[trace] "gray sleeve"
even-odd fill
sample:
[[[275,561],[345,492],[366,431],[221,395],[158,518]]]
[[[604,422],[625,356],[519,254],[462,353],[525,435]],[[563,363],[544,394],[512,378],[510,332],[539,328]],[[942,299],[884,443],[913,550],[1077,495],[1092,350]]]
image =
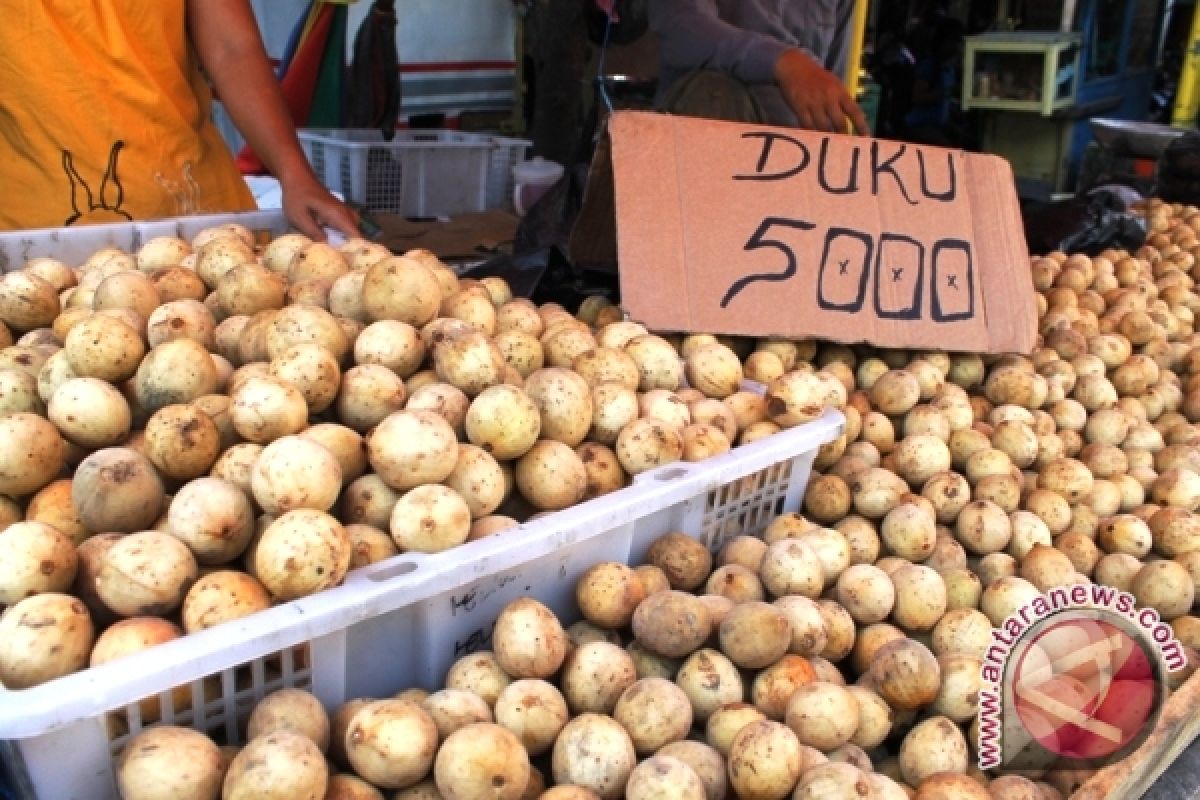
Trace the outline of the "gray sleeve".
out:
[[[851,40],[854,34],[854,17],[856,4],[854,0],[843,0],[839,4],[836,23],[828,52],[825,67],[840,80],[844,80],[847,72]]]
[[[768,35],[744,30],[719,19],[715,0],[651,0],[649,7],[650,26],[659,37],[660,58],[667,69],[683,72],[699,69],[710,69],[726,73],[746,83],[756,84],[773,83],[775,62],[790,46]]]

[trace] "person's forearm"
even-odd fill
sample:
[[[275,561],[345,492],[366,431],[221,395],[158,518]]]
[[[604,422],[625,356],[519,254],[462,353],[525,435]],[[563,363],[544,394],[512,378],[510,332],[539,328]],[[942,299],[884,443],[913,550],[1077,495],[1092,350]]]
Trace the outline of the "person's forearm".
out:
[[[270,172],[283,183],[296,174],[310,172],[310,167],[296,137],[294,124],[265,51],[253,12],[247,0],[188,0],[188,21],[190,37],[202,66],[233,121],[247,142]]]
[[[741,29],[720,20],[714,0],[650,0],[650,25],[659,37],[660,52],[664,65],[677,70],[710,69],[726,73],[747,83],[769,83],[775,80],[775,65],[784,52],[794,48],[770,36]]]
[[[215,87],[236,126],[271,173],[279,180],[283,190],[282,208],[290,222],[305,235],[319,241],[325,238],[325,228],[332,228],[347,236],[357,235],[357,215],[335,198],[318,181],[298,142],[295,126],[265,52],[255,18],[247,0],[187,0],[188,32],[202,67]]]

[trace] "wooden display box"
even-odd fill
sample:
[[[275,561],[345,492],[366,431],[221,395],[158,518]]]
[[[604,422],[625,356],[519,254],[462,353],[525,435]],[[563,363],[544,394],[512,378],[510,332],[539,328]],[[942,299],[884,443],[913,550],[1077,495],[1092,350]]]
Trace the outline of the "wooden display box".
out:
[[[1078,34],[1025,32],[1015,33],[1000,32],[965,37],[962,106],[964,110],[979,109],[1032,112],[1047,116],[1075,105],[1080,77],[1081,48]]]

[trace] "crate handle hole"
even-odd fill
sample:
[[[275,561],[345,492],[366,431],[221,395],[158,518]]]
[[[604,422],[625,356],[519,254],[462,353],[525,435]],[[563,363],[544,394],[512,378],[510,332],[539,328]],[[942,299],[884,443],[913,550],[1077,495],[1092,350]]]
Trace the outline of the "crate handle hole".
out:
[[[376,582],[383,582],[415,572],[419,566],[417,563],[410,561],[403,561],[389,566],[378,571],[369,574],[369,579]]]
[[[654,473],[654,480],[665,482],[675,480],[687,475],[688,471],[686,468],[668,468]]]

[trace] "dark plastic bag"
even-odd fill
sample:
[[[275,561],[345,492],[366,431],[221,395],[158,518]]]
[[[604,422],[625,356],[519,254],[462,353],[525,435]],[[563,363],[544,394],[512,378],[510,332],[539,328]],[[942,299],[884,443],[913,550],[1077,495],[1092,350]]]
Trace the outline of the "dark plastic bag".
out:
[[[393,141],[401,99],[401,86],[395,33],[397,22],[394,0],[375,0],[354,39],[345,122],[346,127],[379,129],[385,141]]]
[[[465,272],[464,277],[476,279],[492,276],[504,278],[515,296],[526,297],[538,303],[556,302],[573,311],[589,296],[602,295],[614,303],[618,302],[618,288],[616,274],[610,271],[592,269],[572,264],[568,256],[568,243],[579,215],[588,178],[589,164],[579,164],[565,172],[564,177],[534,204],[522,220],[515,235],[512,256],[498,256]]]
[[[1032,203],[1021,208],[1027,244],[1031,253],[1044,254],[1057,250],[1062,252],[1095,255],[1109,248],[1120,248],[1132,251],[1143,245],[1146,237],[1145,224],[1141,217],[1127,210],[1130,198],[1119,188],[1100,188],[1086,195],[1054,203]]]
[[[616,275],[610,272],[579,268],[569,263],[561,250],[556,247],[548,247],[514,256],[500,255],[463,273],[463,277],[477,280],[486,277],[501,277],[507,282],[514,296],[527,298],[538,304],[554,302],[573,312],[590,296],[602,296],[615,304],[619,303],[619,289]]]
[[[520,254],[548,247],[559,247],[565,251],[573,228],[580,212],[588,178],[589,164],[580,163],[564,171],[563,177],[541,196],[521,220],[514,238],[513,253]]]
[[[1158,179],[1157,196],[1167,202],[1195,205],[1200,203],[1200,133],[1188,132],[1173,141],[1164,151],[1158,165]]]

